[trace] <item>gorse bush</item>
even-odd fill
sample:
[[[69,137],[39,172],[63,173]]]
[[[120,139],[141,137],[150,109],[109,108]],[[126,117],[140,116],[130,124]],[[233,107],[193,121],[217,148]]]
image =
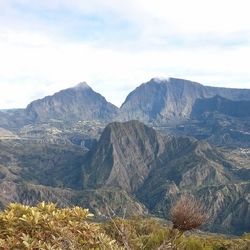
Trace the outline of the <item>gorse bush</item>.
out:
[[[79,207],[67,208],[60,209],[50,202],[50,204],[40,203],[35,207],[31,207],[19,204],[10,204],[5,211],[0,213],[0,249],[38,249],[98,249],[119,249],[115,241],[106,235],[97,224],[89,222],[88,218],[92,216],[87,209],[83,209]]]

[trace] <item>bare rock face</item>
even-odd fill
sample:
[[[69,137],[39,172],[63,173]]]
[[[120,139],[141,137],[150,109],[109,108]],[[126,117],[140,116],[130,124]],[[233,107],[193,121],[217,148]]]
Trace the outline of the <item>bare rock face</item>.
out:
[[[130,93],[121,107],[121,113],[119,117],[122,120],[127,120],[136,119],[147,123],[158,124],[166,124],[179,123],[189,119],[194,105],[197,99],[210,98],[217,95],[234,101],[243,100],[250,100],[250,90],[233,89],[225,88],[207,87],[197,83],[181,79],[171,78],[165,80],[154,78],[148,82],[141,85]]]
[[[83,183],[84,189],[97,189],[118,188],[137,198],[141,202],[152,212],[159,216],[168,217],[171,204],[180,194],[188,192],[202,200],[211,213],[210,219],[207,228],[214,231],[236,233],[246,231],[250,229],[247,223],[241,224],[240,219],[233,219],[237,214],[241,214],[249,218],[250,205],[248,196],[250,192],[249,183],[242,177],[242,173],[233,162],[226,160],[222,152],[211,146],[205,142],[200,142],[191,138],[185,137],[179,137],[161,134],[141,123],[137,121],[131,121],[123,123],[114,122],[107,126],[95,148],[88,153],[83,168]],[[224,231],[221,227],[220,224],[224,224]],[[249,173],[249,168],[244,171]],[[230,207],[225,212],[226,206]]]
[[[175,182],[182,187],[200,186],[208,183],[212,184],[227,183],[231,179],[230,174],[224,171],[223,162],[217,151],[211,147],[208,143],[200,142],[188,137],[178,137],[160,134],[153,129],[137,121],[129,121],[131,122],[119,123],[117,122],[109,124],[105,129],[100,139],[95,148],[91,150],[88,154],[84,170],[84,184],[88,187],[95,188],[103,186],[114,186],[119,187],[129,192],[137,192],[141,187],[143,191],[148,188],[153,189],[153,186],[146,184],[152,181],[158,183],[161,179],[163,182],[167,179]]]
[[[115,186],[123,189],[129,192],[133,192],[139,188],[143,184],[151,169],[155,160],[162,150],[163,142],[158,136],[154,129],[148,127],[136,121],[132,121],[125,123],[119,123],[117,122],[109,124],[105,129],[96,147],[89,152],[88,158],[85,164],[86,168],[84,168],[84,182],[85,188],[95,188],[103,186]]]
[[[85,83],[81,83],[74,87],[60,91],[52,96],[48,96],[40,100],[37,100],[31,103],[27,106],[26,111],[27,115],[32,118],[36,122],[41,122],[52,120],[72,121],[85,120],[102,120],[100,121],[111,120],[117,113],[118,109],[112,104],[106,101],[104,97],[99,94],[95,92]]]

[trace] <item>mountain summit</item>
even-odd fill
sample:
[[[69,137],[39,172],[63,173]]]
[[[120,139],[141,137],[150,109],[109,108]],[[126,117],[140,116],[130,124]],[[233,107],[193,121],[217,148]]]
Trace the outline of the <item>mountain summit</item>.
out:
[[[82,82],[71,88],[66,89],[54,94],[32,102],[28,105],[26,109],[8,110],[4,112],[0,112],[0,127],[17,130],[27,125],[32,124],[57,122],[58,121],[69,124],[75,124],[79,121],[89,121],[95,124],[100,122],[104,125],[114,121],[123,121],[138,120],[146,124],[154,126],[172,133],[193,136],[197,138],[207,139],[211,142],[220,145],[224,143],[232,146],[236,143],[242,146],[250,145],[249,140],[249,129],[250,119],[249,115],[250,89],[237,89],[210,87],[202,85],[198,83],[186,80],[174,78],[152,78],[150,81],[143,84],[138,87],[129,94],[120,109],[107,101],[103,96],[93,90],[86,82]]]
[[[112,119],[117,114],[118,108],[112,104],[106,101],[106,99],[98,93],[97,93],[90,87],[84,82],[82,82],[75,86],[76,87],[66,89],[52,95],[39,100],[34,101],[27,106],[26,111],[27,115],[32,118],[35,122],[48,121],[52,119],[55,120],[72,121],[70,122],[81,120],[99,120],[103,121]]]
[[[81,82],[76,85],[74,85],[76,86],[72,88],[79,89],[90,89],[91,87],[85,82]]]
[[[152,78],[149,82],[142,84],[129,94],[121,107],[121,114],[120,116],[121,120],[127,120],[136,119],[146,123],[161,124],[177,123],[188,120],[192,112],[192,109],[197,99],[211,98],[217,95],[233,101],[246,100],[250,100],[250,90],[210,87],[204,86],[198,83],[186,80],[174,78],[164,79]]]

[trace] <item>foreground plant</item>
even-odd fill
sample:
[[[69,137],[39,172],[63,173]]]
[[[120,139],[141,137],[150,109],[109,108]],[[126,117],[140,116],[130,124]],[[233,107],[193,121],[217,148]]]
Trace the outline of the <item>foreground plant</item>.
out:
[[[35,207],[31,207],[19,204],[10,204],[4,211],[0,213],[0,249],[20,249],[18,250],[27,249],[68,249],[119,249],[114,239],[113,240],[104,233],[97,224],[89,222],[88,219],[92,216],[87,209],[83,209],[79,207],[67,208],[59,209],[54,203],[45,204],[44,202],[39,204]]]
[[[173,224],[173,228],[183,232],[198,228],[199,227],[206,221],[208,217],[204,211],[204,206],[198,201],[194,198],[194,197],[185,195],[180,198],[172,208],[171,211],[171,220]]]
[[[175,223],[174,216],[180,215],[179,209],[187,212],[187,201],[184,206],[180,206],[185,198],[181,198],[174,206],[172,210],[172,217],[173,225],[171,229],[164,221],[154,218],[143,218],[135,217],[130,219],[118,218],[112,218],[112,220],[104,222],[100,224],[94,223],[89,220],[92,216],[87,209],[83,209],[78,207],[59,209],[53,203],[48,204],[42,203],[35,207],[31,207],[18,204],[12,204],[4,211],[0,213],[0,250],[19,250],[28,249],[32,250],[53,249],[73,249],[77,250],[86,249],[114,250],[118,249],[137,250],[177,249],[180,250],[214,250],[218,249],[239,250],[249,250],[250,242],[250,235],[246,233],[243,237],[233,238],[220,236],[201,234],[182,234],[185,232],[201,225],[201,223],[190,221],[188,225],[186,221],[186,216],[183,215],[183,221],[178,219],[178,223]],[[198,211],[196,207],[190,211]],[[197,217],[192,218],[197,220]],[[188,202],[191,201],[189,197]]]
[[[196,229],[205,223],[208,218],[207,214],[205,213],[204,206],[197,200],[193,197],[188,195],[182,195],[180,198],[171,209],[170,213],[171,215],[171,221],[173,225],[168,239],[166,239],[163,243],[157,250],[166,249],[177,249],[181,242],[180,239],[184,232]]]

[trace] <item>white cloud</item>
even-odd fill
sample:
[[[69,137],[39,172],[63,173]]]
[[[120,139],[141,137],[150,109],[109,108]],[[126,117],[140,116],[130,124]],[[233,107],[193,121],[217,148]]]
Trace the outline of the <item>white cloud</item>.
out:
[[[146,1],[138,0],[142,9],[150,16],[161,21],[163,23],[170,23],[172,27],[177,29],[177,31],[184,32],[196,32],[205,33],[212,32],[210,33],[219,32],[231,32],[235,30],[249,30],[249,21],[250,19],[248,13],[249,2],[244,0],[231,1],[221,0],[220,1],[212,0],[207,1],[193,0],[186,1],[180,0],[170,1],[166,0],[150,1]]]
[[[146,81],[156,76],[169,76],[186,78],[207,84],[220,86],[249,88],[250,77],[249,68],[250,48],[248,35],[250,18],[247,14],[246,1],[198,1],[194,0],[186,1],[169,1],[165,0],[147,1],[137,0],[117,1],[113,0],[101,1],[96,0],[90,1],[35,1],[23,0],[18,4],[28,4],[29,8],[46,9],[53,11],[66,8],[76,12],[100,15],[112,22],[112,16],[107,14],[113,13],[115,19],[128,20],[138,29],[138,33],[134,38],[126,34],[120,38],[116,38],[117,45],[113,42],[108,43],[109,38],[104,36],[102,43],[95,41],[91,42],[79,39],[75,41],[51,32],[51,27],[47,27],[43,24],[43,30],[33,29],[42,22],[37,16],[32,18],[33,26],[25,25],[17,25],[20,14],[12,16],[13,20],[5,19],[13,25],[0,25],[0,108],[24,107],[34,99],[74,85],[82,81],[86,81],[97,91],[101,93],[110,101],[117,105],[121,104],[128,93],[141,83]],[[223,46],[224,41],[230,45],[231,39],[237,39],[236,33],[243,35],[244,44],[240,42],[235,46]],[[0,7],[13,9],[14,7],[0,0]],[[57,27],[58,23],[52,21],[51,26]],[[216,43],[216,37],[220,38],[220,43]],[[60,23],[60,30],[65,23]],[[204,42],[199,45],[199,40]]]

